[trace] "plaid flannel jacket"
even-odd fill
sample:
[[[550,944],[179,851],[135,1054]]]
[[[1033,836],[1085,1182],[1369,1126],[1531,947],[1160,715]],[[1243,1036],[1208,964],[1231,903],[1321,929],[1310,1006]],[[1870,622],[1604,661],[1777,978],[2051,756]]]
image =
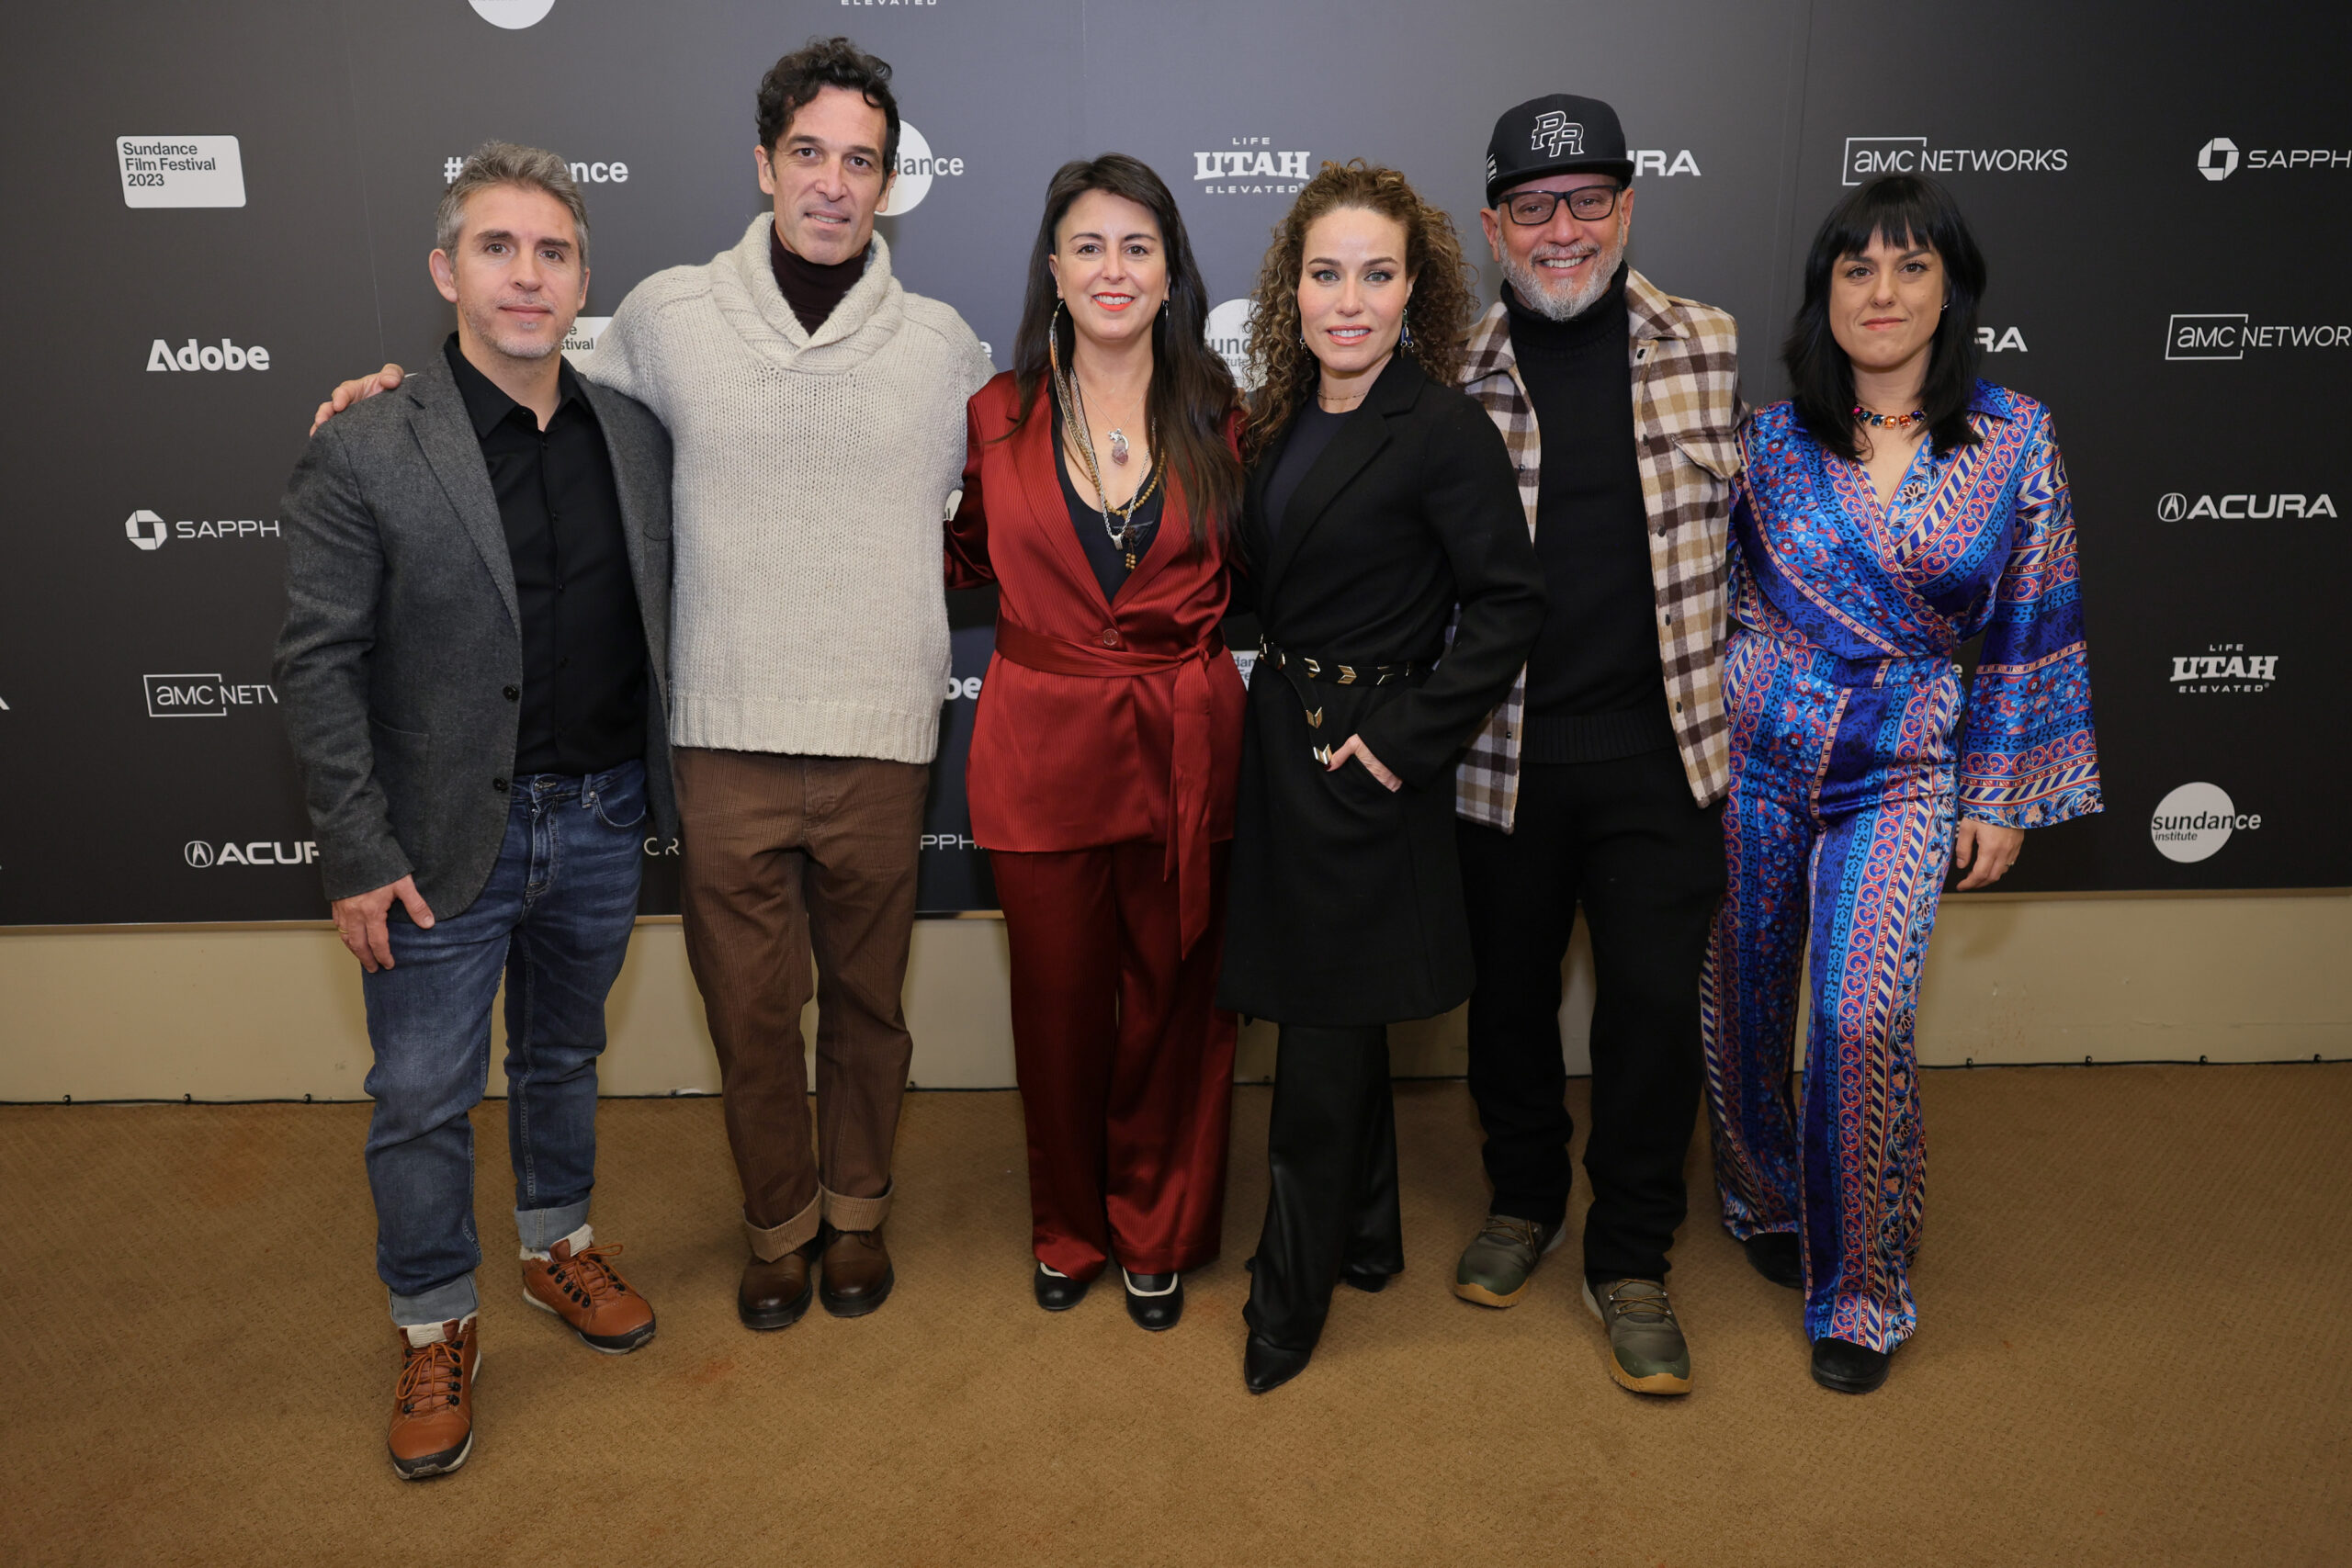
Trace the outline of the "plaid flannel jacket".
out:
[[[1693,796],[1702,806],[1723,796],[1729,784],[1728,727],[1722,696],[1732,482],[1741,464],[1736,431],[1743,412],[1738,392],[1736,321],[1722,310],[1663,294],[1638,272],[1628,268],[1629,355],[1639,471],[1646,505],[1661,665],[1679,752]],[[1517,468],[1520,492],[1532,536],[1536,525],[1542,446],[1534,411],[1516,365],[1506,307],[1498,300],[1473,330],[1463,385],[1497,423]],[[1509,832],[1515,819],[1526,675],[1523,668],[1510,693],[1473,739],[1457,773],[1458,815]]]

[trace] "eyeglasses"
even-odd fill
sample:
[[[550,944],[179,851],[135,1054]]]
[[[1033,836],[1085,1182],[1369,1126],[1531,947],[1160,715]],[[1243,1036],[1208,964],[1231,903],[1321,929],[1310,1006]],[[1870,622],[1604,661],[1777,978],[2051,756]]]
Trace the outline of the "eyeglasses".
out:
[[[1550,222],[1559,203],[1566,201],[1573,217],[1581,221],[1595,221],[1611,216],[1620,191],[1616,186],[1596,185],[1565,192],[1546,190],[1524,191],[1509,197],[1503,206],[1513,222],[1521,226],[1539,226]]]

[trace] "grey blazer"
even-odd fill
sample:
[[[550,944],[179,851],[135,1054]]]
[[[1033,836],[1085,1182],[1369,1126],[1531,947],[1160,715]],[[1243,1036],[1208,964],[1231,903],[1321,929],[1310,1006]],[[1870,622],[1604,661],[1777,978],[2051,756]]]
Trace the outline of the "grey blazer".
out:
[[[512,557],[481,446],[447,361],[436,352],[400,387],[338,415],[309,442],[283,499],[288,608],[275,656],[276,686],[300,770],[329,900],[379,888],[409,874],[437,919],[463,912],[485,887],[504,836],[519,727],[522,649]],[[666,725],[671,595],[671,439],[659,420],[633,399],[583,380],[611,457],[649,660],[647,773],[650,832],[676,833]]]

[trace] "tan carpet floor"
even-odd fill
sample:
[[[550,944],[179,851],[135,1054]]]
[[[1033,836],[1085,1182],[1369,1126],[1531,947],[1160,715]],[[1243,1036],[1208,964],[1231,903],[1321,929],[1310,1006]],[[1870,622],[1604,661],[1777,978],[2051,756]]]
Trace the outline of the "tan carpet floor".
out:
[[[1267,1090],[1238,1089],[1225,1259],[1192,1279],[1186,1321],[1157,1337],[1132,1328],[1112,1287],[1057,1317],[1029,1302],[1019,1103],[1012,1093],[912,1095],[900,1138],[897,1294],[878,1314],[754,1336],[734,1323],[734,1190],[715,1102],[617,1101],[604,1109],[597,1225],[662,1314],[660,1337],[630,1358],[596,1356],[518,1298],[501,1113],[480,1111],[480,1227],[487,1247],[481,1421],[473,1460],[454,1477],[401,1484],[381,1449],[396,1354],[372,1266],[360,1106],[0,1108],[0,1293],[6,1343],[0,1409],[0,1562],[1064,1564],[2332,1564],[2352,1562],[2352,1066],[1943,1071],[1926,1079],[1931,1172],[1926,1247],[1915,1277],[1925,1325],[1877,1395],[1840,1397],[1809,1382],[1794,1297],[1755,1277],[1713,1217],[1702,1136],[1673,1284],[1697,1360],[1690,1397],[1651,1401],[1613,1388],[1565,1253],[1512,1311],[1472,1307],[1450,1296],[1452,1258],[1484,1210],[1472,1110],[1460,1083],[1399,1086],[1408,1272],[1377,1298],[1344,1291],[1308,1373],[1262,1399],[1241,1388],[1239,1306],[1261,1202]]]

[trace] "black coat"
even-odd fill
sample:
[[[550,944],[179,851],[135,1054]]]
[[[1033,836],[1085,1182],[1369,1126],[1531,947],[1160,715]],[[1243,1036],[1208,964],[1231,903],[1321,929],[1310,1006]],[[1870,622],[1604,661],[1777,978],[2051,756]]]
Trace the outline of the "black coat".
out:
[[[1326,1026],[1374,1024],[1439,1014],[1464,1000],[1474,981],[1455,847],[1453,769],[1463,748],[1511,686],[1544,619],[1544,582],[1504,441],[1484,411],[1464,393],[1436,384],[1400,353],[1307,471],[1270,538],[1263,493],[1289,433],[1271,448],[1250,479],[1241,526],[1261,625],[1270,644],[1335,665],[1424,664],[1443,653],[1434,671],[1387,685],[1320,680],[1302,686],[1262,658],[1251,675],[1231,866],[1229,918],[1220,1005],[1258,1017]],[[1329,773],[1312,753],[1354,734],[1405,785],[1392,794],[1357,761]],[[1323,713],[1320,726],[1308,725],[1310,699]]]

